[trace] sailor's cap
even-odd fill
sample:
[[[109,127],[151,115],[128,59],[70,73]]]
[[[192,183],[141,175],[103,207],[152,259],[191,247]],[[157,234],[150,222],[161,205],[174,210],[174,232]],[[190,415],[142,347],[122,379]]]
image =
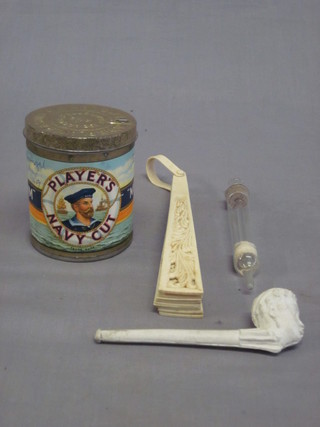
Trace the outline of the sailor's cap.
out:
[[[93,188],[85,188],[76,192],[65,197],[64,199],[70,203],[71,204],[75,203],[81,199],[86,198],[92,198],[93,196],[93,194],[96,190]]]

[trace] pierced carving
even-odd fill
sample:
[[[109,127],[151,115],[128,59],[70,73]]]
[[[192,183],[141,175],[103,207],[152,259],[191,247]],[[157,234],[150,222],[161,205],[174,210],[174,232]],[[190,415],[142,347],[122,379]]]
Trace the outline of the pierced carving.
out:
[[[196,289],[197,287],[195,269],[195,258],[193,249],[194,245],[193,238],[193,234],[190,227],[190,220],[188,212],[187,198],[183,198],[181,199],[177,199],[174,210],[174,224],[170,247],[171,247],[170,258],[170,269],[168,287],[179,288],[185,288]]]
[[[171,191],[170,202],[166,231],[161,258],[157,284],[154,301],[154,305],[158,310],[159,314],[168,316],[181,317],[203,317],[203,307],[202,302],[203,290],[199,260],[187,179],[186,173],[179,168],[163,155],[157,155],[148,159],[146,168],[148,177],[153,184],[159,187]],[[155,172],[154,163],[157,160],[173,174],[171,185],[161,180]]]

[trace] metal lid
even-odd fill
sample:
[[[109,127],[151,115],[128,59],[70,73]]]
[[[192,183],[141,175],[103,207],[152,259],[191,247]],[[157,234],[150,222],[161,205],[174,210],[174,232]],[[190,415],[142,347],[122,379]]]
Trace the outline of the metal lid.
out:
[[[32,112],[26,116],[25,122],[24,135],[29,143],[32,143],[46,150],[56,150],[62,153],[97,153],[105,151],[114,150],[133,144],[137,137],[136,124],[134,117],[124,111],[104,106],[85,104],[62,104],[41,108]]]

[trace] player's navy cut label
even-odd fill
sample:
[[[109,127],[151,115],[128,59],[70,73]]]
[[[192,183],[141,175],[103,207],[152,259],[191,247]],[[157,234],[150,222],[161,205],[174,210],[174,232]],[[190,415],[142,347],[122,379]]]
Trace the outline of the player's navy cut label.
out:
[[[121,205],[121,193],[119,184],[114,176],[106,171],[94,168],[80,167],[75,167],[58,171],[48,177],[44,184],[41,199],[42,210],[50,230],[60,239],[70,245],[82,247],[95,244],[99,241],[105,239],[113,228],[117,220]]]
[[[76,164],[52,160],[41,157],[28,150],[28,172],[30,223],[32,236],[39,242],[44,245],[58,250],[72,252],[90,252],[103,250],[121,243],[131,235],[133,226],[133,210],[134,148],[127,153],[114,159],[98,162]]]

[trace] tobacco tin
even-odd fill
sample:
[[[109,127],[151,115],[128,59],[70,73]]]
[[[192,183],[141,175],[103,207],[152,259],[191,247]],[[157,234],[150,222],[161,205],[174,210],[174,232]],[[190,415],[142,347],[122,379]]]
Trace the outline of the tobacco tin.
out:
[[[108,258],[117,254],[130,245],[132,239],[133,223],[134,146],[137,136],[136,121],[132,115],[120,110],[104,106],[85,104],[65,104],[41,108],[28,114],[25,120],[24,134],[26,139],[28,168],[29,200],[31,239],[33,246],[39,251],[54,258],[72,261],[88,261]]]

